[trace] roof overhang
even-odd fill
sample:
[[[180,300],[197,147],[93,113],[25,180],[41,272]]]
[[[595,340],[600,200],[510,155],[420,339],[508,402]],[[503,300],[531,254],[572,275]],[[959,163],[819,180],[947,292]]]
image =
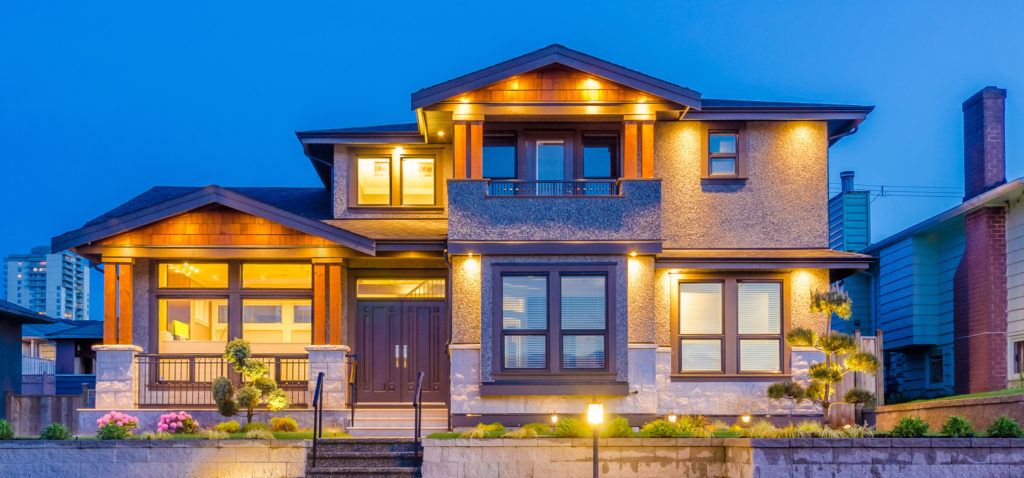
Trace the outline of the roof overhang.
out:
[[[650,241],[473,241],[449,240],[447,244],[449,255],[481,254],[502,255],[527,255],[550,254],[581,255],[592,255],[609,254],[613,255],[632,254],[656,254],[662,251],[662,240]]]
[[[58,322],[46,316],[33,311],[11,302],[0,300],[0,319],[13,321],[22,324],[52,324]]]
[[[666,249],[656,259],[656,268],[684,269],[749,270],[816,269],[828,269],[830,273],[830,281],[835,281],[869,268],[875,259],[869,255],[823,249],[759,249],[755,250],[741,249]]]
[[[52,251],[74,249],[89,245],[96,241],[156,222],[163,219],[211,204],[218,204],[275,222],[302,232],[331,241],[365,255],[375,255],[375,244],[373,240],[345,230],[336,228],[317,220],[304,217],[270,205],[222,187],[212,185],[157,204],[134,211],[54,237],[51,242]]]
[[[688,112],[682,119],[701,121],[826,121],[828,126],[828,137],[830,146],[843,137],[853,134],[874,108],[869,106],[835,105],[809,105],[803,106],[796,105],[778,106],[711,106],[705,105],[701,110]]]

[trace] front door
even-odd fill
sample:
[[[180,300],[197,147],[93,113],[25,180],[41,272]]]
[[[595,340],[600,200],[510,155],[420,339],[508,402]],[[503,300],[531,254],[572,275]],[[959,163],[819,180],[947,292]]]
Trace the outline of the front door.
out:
[[[356,341],[358,402],[412,402],[417,372],[424,371],[423,400],[430,402],[443,402],[447,399],[449,362],[443,348],[447,339],[447,323],[445,319],[445,302],[441,300],[419,301],[395,300],[391,301],[361,301],[357,302],[356,327]]]

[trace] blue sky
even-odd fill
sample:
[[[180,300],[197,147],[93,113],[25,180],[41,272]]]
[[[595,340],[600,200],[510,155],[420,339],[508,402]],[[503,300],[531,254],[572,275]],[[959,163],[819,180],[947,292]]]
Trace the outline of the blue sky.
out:
[[[319,183],[292,132],[298,130],[414,121],[408,99],[411,92],[555,42],[693,89],[714,98],[866,104],[878,107],[858,132],[830,149],[830,182],[838,183],[839,170],[855,169],[859,184],[962,187],[962,101],[986,84],[1007,88],[1007,176],[1024,176],[1020,127],[1024,121],[1023,2],[818,2],[626,2],[563,2],[550,1],[508,4],[429,2],[165,2],[8,2],[0,14],[0,209],[6,225],[0,237],[0,255],[22,251],[69,230],[154,185],[315,186]],[[876,240],[960,202],[957,198],[880,197],[873,202],[873,235]],[[99,293],[93,293],[93,317],[100,316]]]

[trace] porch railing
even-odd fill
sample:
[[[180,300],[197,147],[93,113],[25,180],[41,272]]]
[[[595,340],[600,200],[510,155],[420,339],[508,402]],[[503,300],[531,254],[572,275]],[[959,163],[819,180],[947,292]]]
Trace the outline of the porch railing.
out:
[[[138,385],[138,408],[187,407],[215,408],[216,404],[212,398],[211,387],[213,380],[222,376],[227,377],[237,387],[241,385],[243,379],[221,355],[187,355],[139,354],[136,358]],[[309,402],[308,377],[309,372],[308,357],[304,355],[253,355],[254,359],[265,361],[272,377],[277,383],[279,388],[285,391],[293,407],[306,407]]]
[[[55,361],[53,360],[27,356],[22,356],[22,375],[40,375],[44,374],[55,375]]]
[[[619,181],[614,179],[604,180],[582,180],[490,180],[488,186],[488,196],[501,197],[550,197],[583,196],[616,196],[621,194]]]

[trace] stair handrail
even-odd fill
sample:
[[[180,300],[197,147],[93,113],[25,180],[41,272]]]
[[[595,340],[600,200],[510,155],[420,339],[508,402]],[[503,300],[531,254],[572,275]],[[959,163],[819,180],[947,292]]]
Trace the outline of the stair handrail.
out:
[[[349,355],[350,361],[348,384],[348,405],[350,412],[350,418],[348,426],[350,427],[354,425],[354,421],[357,401],[357,362],[358,362],[356,353]]]
[[[322,388],[324,372],[320,371],[317,376],[316,385],[312,402],[314,410],[313,423],[312,467],[316,469],[317,451],[318,440],[322,437]]]
[[[422,383],[424,375],[424,371],[419,371],[417,374],[414,394],[413,396],[414,418],[414,438],[416,445],[420,444],[422,413]]]

